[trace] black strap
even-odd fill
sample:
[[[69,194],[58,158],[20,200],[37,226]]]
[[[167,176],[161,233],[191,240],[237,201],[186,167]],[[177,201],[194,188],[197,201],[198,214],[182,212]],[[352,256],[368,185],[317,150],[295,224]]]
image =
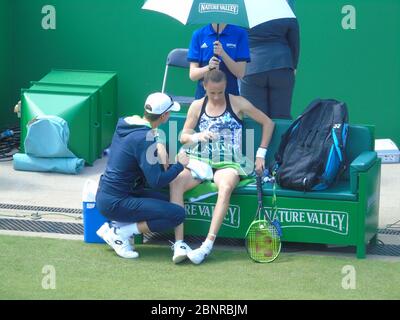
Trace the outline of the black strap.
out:
[[[229,97],[229,93],[227,93],[225,94],[226,104],[226,111],[228,111],[231,115],[232,117],[236,119],[237,122],[241,125],[243,125],[243,120],[239,118],[239,117],[234,111],[232,107],[232,105]]]
[[[204,115],[205,111],[208,101],[208,97],[207,94],[204,98],[204,100],[202,105],[201,112],[199,118],[200,119],[203,113]]]
[[[342,161],[341,166],[335,178],[333,185],[337,184],[341,175],[345,172],[348,166],[348,161],[345,150],[345,143],[343,140],[343,131],[346,129],[342,126],[348,122],[348,118],[347,107],[345,103],[341,102],[334,106],[334,124],[333,131],[338,141],[338,144],[343,158]],[[345,109],[345,114],[343,118],[343,109]],[[341,127],[334,125],[336,124],[341,124]]]
[[[292,133],[293,129],[297,126],[300,121],[306,114],[310,112],[315,108],[321,103],[321,99],[314,99],[310,104],[304,112],[296,119],[282,136],[278,151],[275,155],[275,159],[278,165],[280,165],[282,161],[282,156],[288,142]]]

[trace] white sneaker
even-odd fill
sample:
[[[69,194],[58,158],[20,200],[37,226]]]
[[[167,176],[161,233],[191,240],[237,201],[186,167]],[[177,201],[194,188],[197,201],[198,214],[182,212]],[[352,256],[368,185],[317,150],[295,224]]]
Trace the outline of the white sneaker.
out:
[[[125,258],[131,259],[139,257],[139,255],[130,244],[129,239],[125,239],[120,236],[121,235],[116,234],[116,228],[114,227],[109,228],[104,232],[102,236],[100,235],[101,233],[101,229],[104,225],[98,230],[99,232],[97,234],[102,237],[103,240],[112,247],[115,251],[120,257]]]
[[[184,242],[178,242],[180,243],[175,243],[172,245],[172,249],[174,252],[173,258],[172,259],[175,264],[177,264],[183,261],[187,258],[188,253],[193,250]]]
[[[99,237],[103,239],[104,235],[110,228],[110,222],[105,222],[96,232],[96,233]]]
[[[193,250],[190,252],[188,252],[187,256],[191,261],[191,262],[195,264],[199,264],[203,262],[206,257],[208,256],[209,252],[206,251],[203,247],[199,247],[198,249]]]

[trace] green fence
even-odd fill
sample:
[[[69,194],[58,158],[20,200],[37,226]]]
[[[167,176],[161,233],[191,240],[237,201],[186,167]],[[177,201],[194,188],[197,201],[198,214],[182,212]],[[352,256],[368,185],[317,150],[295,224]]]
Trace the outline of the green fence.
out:
[[[11,111],[12,105],[19,97],[20,88],[29,86],[30,81],[40,79],[53,68],[112,70],[118,73],[118,116],[140,112],[146,95],[161,88],[166,56],[172,48],[188,46],[194,26],[184,26],[175,20],[158,13],[141,10],[143,0],[51,0],[54,10],[45,7],[45,2],[38,0],[1,0],[0,15],[4,15],[3,10],[9,6],[13,12],[7,23],[0,19],[0,27],[3,29],[11,24],[13,41],[0,40],[8,51],[4,57],[13,63],[10,88],[1,94],[0,124],[5,119],[14,119]],[[297,116],[311,100],[317,97],[342,99],[348,103],[351,123],[376,124],[376,138],[390,137],[400,146],[400,133],[397,122],[400,117],[400,94],[397,89],[400,85],[400,38],[397,33],[400,28],[400,0],[354,0],[350,2],[342,0],[296,0],[296,12],[301,26],[301,53],[294,98],[293,115]],[[185,72],[171,73],[172,80],[170,88],[180,94],[190,94],[195,89]],[[3,91],[4,78],[1,74]],[[4,62],[0,62],[0,66],[4,67]]]

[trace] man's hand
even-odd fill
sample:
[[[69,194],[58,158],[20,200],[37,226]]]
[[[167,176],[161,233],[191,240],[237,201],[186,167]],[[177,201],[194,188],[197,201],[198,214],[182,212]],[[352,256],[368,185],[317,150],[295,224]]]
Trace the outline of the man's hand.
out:
[[[213,49],[214,55],[215,55],[219,57],[224,57],[225,53],[225,52],[221,43],[222,42],[216,41],[213,44]]]
[[[190,160],[186,153],[187,152],[182,151],[177,154],[177,161],[183,165],[185,167],[189,164],[189,160]]]
[[[262,176],[265,168],[265,159],[263,158],[258,158],[257,156],[255,163],[255,170],[257,174],[257,175]]]
[[[208,64],[209,70],[211,70],[215,69],[219,70],[220,60],[215,56],[213,56],[209,61],[209,66]]]

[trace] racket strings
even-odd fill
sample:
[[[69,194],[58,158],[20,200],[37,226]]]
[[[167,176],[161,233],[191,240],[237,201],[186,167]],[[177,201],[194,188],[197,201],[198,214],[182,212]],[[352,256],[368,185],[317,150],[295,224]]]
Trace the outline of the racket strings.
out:
[[[249,230],[246,242],[246,246],[249,254],[252,259],[259,262],[268,262],[274,260],[279,254],[281,246],[279,235],[275,228],[267,223],[264,219],[260,221],[255,221],[249,229]]]

